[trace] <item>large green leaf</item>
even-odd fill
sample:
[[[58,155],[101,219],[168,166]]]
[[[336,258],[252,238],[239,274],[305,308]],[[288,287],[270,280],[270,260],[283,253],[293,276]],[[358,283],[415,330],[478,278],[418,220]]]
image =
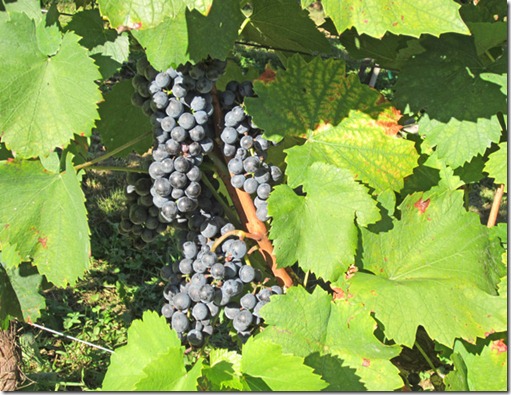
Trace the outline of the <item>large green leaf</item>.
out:
[[[98,0],[99,6],[102,15],[108,18],[112,26],[116,29],[122,27],[139,30],[153,28],[162,22],[167,16],[173,18],[184,11],[186,4],[183,0]]]
[[[46,307],[45,299],[39,292],[42,280],[42,276],[38,274],[36,270],[27,263],[21,265],[16,267],[8,267],[4,263],[3,259],[4,251],[0,255],[0,323],[10,317],[15,317],[20,320],[30,322],[35,322],[41,315],[40,311]]]
[[[59,173],[45,169],[39,161],[23,161],[19,160],[0,162],[0,227],[0,250],[6,242],[15,247],[23,259],[31,258],[38,271],[57,286],[72,285],[88,268],[90,252],[89,230],[84,202],[85,198],[81,189],[80,178],[73,169],[71,159],[67,158],[66,171]]]
[[[152,311],[145,311],[141,320],[134,320],[128,331],[128,341],[127,345],[120,347],[112,354],[110,364],[103,381],[102,390],[107,391],[190,391],[196,389],[197,380],[201,373],[202,365],[202,360],[198,361],[188,373],[185,367],[184,348],[177,336],[176,332],[170,329],[165,318]]]
[[[459,191],[450,192],[442,189],[443,194],[432,191],[427,194],[417,193],[407,197],[401,206],[401,221],[395,221],[393,229],[386,233],[374,234],[363,230],[363,269],[372,273],[358,272],[350,281],[349,291],[375,313],[377,319],[383,323],[387,337],[410,347],[414,344],[417,327],[421,324],[433,339],[452,348],[455,339],[460,337],[472,342],[492,330],[499,331],[506,327],[506,301],[495,295],[496,284],[503,273],[503,266],[500,262],[500,247],[490,240],[487,228],[481,225],[477,214],[466,212],[463,206],[463,193]]]
[[[243,372],[253,377],[259,377],[267,384],[272,391],[318,391],[328,386],[318,375],[313,373],[313,369],[311,367],[304,365],[304,358],[297,356],[283,353],[282,346],[259,338],[258,339],[250,338],[243,346],[242,353],[241,368]]]
[[[362,305],[345,300],[332,301],[332,296],[317,287],[311,295],[303,287],[297,286],[289,289],[285,295],[272,296],[272,301],[261,309],[261,314],[269,326],[256,337],[269,340],[282,346],[283,352],[306,358],[305,362],[331,384],[329,390],[340,391],[356,391],[364,388],[371,391],[395,390],[403,384],[398,374],[398,369],[389,361],[400,353],[400,346],[384,346],[373,334],[376,324],[367,311]],[[332,381],[332,363],[327,360],[335,361],[334,357],[338,359],[335,364],[338,370]],[[340,377],[347,379],[341,383]]]
[[[375,201],[370,196],[366,187],[354,181],[352,174],[347,170],[323,163],[315,162],[305,172],[302,184],[306,196],[299,196],[287,185],[276,186],[268,201],[269,215],[273,217],[271,226],[270,237],[274,242],[274,251],[279,266],[284,267],[293,265],[297,261],[304,271],[310,270],[326,280],[335,282],[353,263],[358,240],[358,229],[355,223],[364,226],[377,221],[380,217]]]
[[[507,191],[507,172],[508,156],[507,143],[501,143],[498,150],[489,155],[488,160],[485,165],[484,171],[488,173],[489,177],[493,178],[497,184],[505,184],[505,191]]]
[[[287,171],[289,185],[295,187],[302,182],[306,170],[313,162],[322,162],[331,164],[337,167],[349,169],[356,179],[360,180],[375,189],[377,193],[389,189],[399,191],[403,186],[403,178],[412,173],[413,168],[417,165],[418,156],[413,142],[386,135],[383,127],[367,115],[357,111],[353,111],[336,127],[330,126],[319,128],[317,132],[311,135],[305,144],[287,150],[288,156],[286,160],[288,166]]]
[[[344,62],[332,59],[324,60],[316,56],[309,64],[297,54],[288,60],[285,71],[279,71],[273,81],[266,84],[257,80],[253,86],[258,98],[246,98],[245,102],[247,110],[259,127],[264,129],[266,137],[277,142],[287,135],[296,136],[302,136],[309,130],[314,130],[323,122],[335,125],[348,115],[350,110],[357,109],[367,113],[375,118],[388,106],[376,104],[380,97],[378,92],[359,82],[357,76],[353,74],[347,76]]]
[[[239,0],[215,0],[207,16],[205,16],[196,10],[192,10],[187,16],[189,51],[191,58],[197,62],[208,57],[220,59],[225,59],[234,44],[234,42],[238,36],[238,31],[245,18],[241,12]]]
[[[327,54],[332,52],[332,48],[325,36],[317,29],[314,23],[309,17],[307,11],[301,9],[300,5],[294,0],[256,0],[251,2],[253,9],[249,21],[243,31],[243,36],[248,40],[279,50],[302,52],[313,54],[319,54],[323,53]]]
[[[480,118],[489,119],[499,111],[506,112],[506,96],[501,92],[501,88],[498,84],[484,80],[481,76],[487,67],[477,54],[473,38],[451,34],[447,34],[439,38],[428,38],[421,40],[421,44],[426,50],[406,63],[401,70],[395,89],[395,99],[403,108],[408,104],[413,112],[424,110],[429,114],[430,118],[446,123],[452,119],[475,122]],[[431,83],[436,80],[442,83]]]
[[[418,37],[422,34],[430,34],[438,37],[441,33],[453,32],[463,34],[471,34],[461,18],[458,11],[460,7],[455,1],[433,0],[418,5],[416,1],[410,0],[403,0],[397,3],[391,0],[345,0],[341,2],[334,0],[323,0],[322,2],[326,15],[332,19],[339,33],[354,26],[360,34],[366,34],[379,38],[387,32]]]
[[[129,52],[129,41],[127,33],[118,34],[115,30],[111,29],[105,28],[105,21],[102,19],[98,9],[84,10],[76,13],[70,22],[65,27],[66,31],[72,31],[82,37],[79,43],[89,49],[91,57],[94,58],[104,79],[111,77],[121,67],[124,62],[128,60]]]
[[[492,69],[497,63],[488,63],[478,56],[473,38],[450,34],[446,34],[439,39],[429,37],[421,41],[421,45],[427,50],[417,55],[402,67],[395,89],[395,100],[403,109],[407,107],[414,112],[426,111],[426,115],[419,121],[419,131],[436,146],[440,155],[453,167],[459,167],[487,149],[492,143],[499,140],[501,131],[497,116],[498,112],[507,113],[506,94],[503,90],[505,78],[486,72]],[[430,81],[441,81],[440,85]]]
[[[118,153],[119,156],[126,155],[134,150],[140,154],[146,152],[152,145],[151,126],[148,118],[141,109],[132,105],[131,99],[134,89],[130,80],[125,80],[116,84],[111,91],[105,94],[105,101],[99,104],[99,111],[101,118],[97,125],[97,129],[101,136],[102,141],[108,150],[113,150],[145,134],[149,133],[146,138],[141,141]]]
[[[190,60],[188,49],[188,42],[187,23],[185,14],[184,12],[173,18],[167,17],[157,26],[150,29],[133,31],[132,34],[146,51],[147,58],[152,66],[158,70],[165,70],[170,67],[176,67],[180,64],[183,64]]]
[[[89,135],[98,115],[96,103],[101,100],[101,94],[94,80],[102,78],[92,60],[88,57],[86,49],[78,44],[79,37],[72,33],[60,34],[56,26],[45,27],[43,20],[38,26],[24,14],[11,14],[11,20],[0,23],[0,51],[4,59],[0,65],[0,129],[3,133],[2,141],[19,157],[47,156],[56,146],[65,147],[74,134]]]

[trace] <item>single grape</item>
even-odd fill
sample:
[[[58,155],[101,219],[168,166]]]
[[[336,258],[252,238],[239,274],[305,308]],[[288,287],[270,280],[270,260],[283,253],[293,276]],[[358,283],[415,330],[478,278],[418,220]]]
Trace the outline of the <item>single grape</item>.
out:
[[[188,241],[182,244],[183,255],[187,258],[192,259],[196,257],[198,252],[198,248],[196,244],[192,241]]]
[[[195,329],[193,329],[189,331],[187,335],[187,339],[191,346],[199,347],[203,344],[204,338],[202,332]]]
[[[230,127],[225,127],[221,133],[220,137],[223,142],[227,144],[234,144],[237,140],[238,139],[237,132],[234,128]]]
[[[224,156],[229,157],[231,157],[235,155],[237,149],[235,145],[229,144],[224,144],[223,148],[223,152]]]
[[[176,126],[176,122],[174,118],[169,116],[167,116],[161,120],[160,125],[163,131],[169,132]]]
[[[164,72],[161,72],[157,74],[154,81],[155,81],[156,85],[161,89],[165,88],[169,85],[170,81],[170,75]]]
[[[260,221],[265,222],[269,219],[267,206],[264,205],[256,209],[256,216]]]
[[[171,116],[169,117],[177,118],[183,113],[184,109],[182,102],[179,101],[174,98],[171,98],[167,106],[165,111],[167,115]]]
[[[205,109],[206,107],[206,100],[204,97],[200,96],[195,96],[192,100],[190,104],[190,108],[194,111],[200,111]]]
[[[190,130],[188,132],[191,139],[196,142],[200,142],[202,140],[206,137],[206,133],[204,127],[203,127],[200,125],[196,125],[195,127]]]
[[[162,315],[166,318],[171,318],[174,312],[174,308],[168,303],[166,303],[162,306],[161,311]]]
[[[254,173],[258,170],[260,163],[259,157],[251,156],[246,158],[243,162],[243,164],[245,171],[250,173]]]
[[[204,284],[200,289],[199,293],[201,301],[202,301],[206,303],[212,301],[212,300],[214,296],[214,287],[209,284]]]
[[[238,270],[238,275],[241,281],[245,283],[249,283],[253,281],[255,278],[255,271],[253,267],[248,265],[244,265]]]
[[[243,240],[237,239],[239,240],[234,240],[229,249],[228,254],[234,259],[239,259],[243,258],[246,254],[247,252],[247,248],[246,244]]]
[[[223,235],[228,232],[232,231],[236,229],[234,225],[232,223],[228,223],[222,227],[220,233],[221,231],[221,235]]]
[[[209,114],[205,111],[202,110],[198,111],[193,114],[195,121],[198,125],[202,125],[206,124],[209,118]]]
[[[275,166],[271,166],[270,169],[271,177],[274,182],[280,182],[282,179],[283,174],[279,167]]]
[[[189,274],[193,273],[193,269],[192,266],[193,260],[191,259],[182,259],[179,263],[179,269],[182,274]]]
[[[189,212],[190,212],[196,209],[198,205],[197,202],[185,196],[183,196],[176,201],[177,206],[179,210],[180,211],[184,213]]]
[[[253,321],[253,315],[250,311],[246,310],[242,310],[234,317],[233,321],[233,325],[234,329],[240,332],[246,331],[252,323]]]
[[[198,259],[196,259],[193,263],[192,265],[193,269],[196,273],[202,273],[206,272],[206,267],[202,261]]]
[[[245,181],[246,180],[245,175],[241,174],[236,174],[238,175],[234,175],[231,179],[231,185],[236,188],[240,190],[243,186]]]
[[[253,139],[251,136],[247,135],[245,136],[243,136],[240,140],[240,146],[245,149],[247,150],[251,148],[253,145]]]
[[[243,163],[241,159],[235,157],[231,159],[230,159],[228,163],[228,171],[236,175],[242,173],[244,169],[243,168]]]
[[[170,133],[172,139],[180,143],[184,142],[188,137],[188,133],[185,128],[184,128],[180,126],[175,126]]]
[[[181,189],[186,187],[188,183],[188,179],[186,175],[186,174],[183,173],[178,171],[174,171],[169,177],[168,181],[169,181],[171,186],[174,188],[179,188]],[[176,164],[174,160],[174,162],[174,167]],[[186,159],[184,160],[188,163]]]
[[[270,300],[271,293],[271,289],[269,288],[263,288],[256,295],[259,300],[263,302],[269,302]]]
[[[161,163],[161,167],[163,172],[167,174],[170,174],[174,169],[173,160],[170,158],[165,158]]]
[[[187,112],[183,112],[185,113],[181,114],[178,120],[178,124],[186,130],[188,130],[194,127],[196,122],[194,117],[193,114]]]
[[[196,182],[200,181],[201,177],[202,177],[202,173],[199,168],[198,166],[193,166],[186,174],[187,178],[192,182]]]
[[[207,318],[209,314],[209,310],[206,304],[200,302],[196,304],[195,305],[192,310],[192,316],[197,320],[203,320]]]
[[[257,299],[254,294],[250,293],[245,294],[240,300],[240,305],[244,308],[248,310],[252,310],[255,306],[257,303]]]
[[[269,196],[271,191],[271,186],[267,183],[263,183],[259,185],[257,189],[257,195],[260,199],[264,200],[268,199]]]
[[[220,280],[224,278],[225,273],[225,269],[223,264],[219,263],[216,263],[211,267],[210,272],[213,278],[216,279]]]
[[[171,324],[173,329],[177,332],[184,332],[188,330],[190,325],[189,321],[185,314],[181,312],[177,311],[172,315],[172,319]]]
[[[173,188],[171,194],[171,198],[175,200],[179,199],[180,198],[185,194],[183,189],[179,188]]]
[[[172,138],[168,140],[167,140],[165,144],[165,149],[168,154],[173,155],[178,155],[181,151],[181,144],[177,141]]]
[[[177,84],[175,79],[175,83],[173,85],[172,90],[172,94],[177,98],[183,98],[186,96],[187,92],[186,88],[182,85],[178,83]]]
[[[247,193],[252,194],[256,192],[259,185],[259,183],[252,177],[248,178],[247,177],[243,185],[243,188]]]

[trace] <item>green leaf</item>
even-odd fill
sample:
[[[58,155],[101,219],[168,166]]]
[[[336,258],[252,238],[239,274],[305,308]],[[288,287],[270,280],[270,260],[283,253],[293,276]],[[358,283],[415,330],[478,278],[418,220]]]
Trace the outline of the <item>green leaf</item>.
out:
[[[232,48],[238,35],[238,31],[245,18],[241,12],[239,0],[215,0],[207,16],[202,15],[199,11],[194,10],[187,14],[189,49],[190,57],[197,62],[208,57],[224,60]]]
[[[463,363],[466,367],[465,371],[459,369],[458,374],[465,376],[469,391],[507,391],[507,375],[508,377],[507,362],[508,355],[507,350],[507,346],[503,340],[499,340],[487,341],[485,345],[480,352],[474,353],[469,351],[462,341],[456,340],[454,347],[454,355],[459,355],[462,359]]]
[[[134,150],[139,154],[145,153],[152,145],[153,138],[151,133],[151,126],[148,118],[139,107],[134,107],[131,102],[131,96],[135,92],[130,80],[125,80],[115,84],[111,91],[105,94],[105,101],[99,104],[99,108],[100,120],[97,124],[97,129],[101,136],[102,141],[109,151],[114,150],[140,136],[147,134],[146,138],[133,145],[117,154],[119,156],[125,156]]]
[[[462,358],[459,353],[453,353],[451,356],[452,361],[455,369],[445,376],[444,381],[446,387],[446,391],[469,391],[467,380],[467,368]]]
[[[484,22],[471,22],[467,24],[470,29],[473,36],[477,55],[482,55],[488,50],[504,43],[507,41],[507,23],[503,22],[488,23]]]
[[[439,157],[445,160],[445,162],[454,168],[459,167],[470,161],[479,154],[483,154],[490,145],[500,139],[501,133],[500,125],[497,116],[487,119],[482,118],[475,122],[453,119],[445,123],[432,119],[428,115],[424,115],[419,122],[419,127],[428,142],[432,145],[437,147],[436,151]]]
[[[318,391],[326,387],[326,383],[317,375],[313,373],[313,369],[305,365],[303,357],[283,353],[282,346],[265,340],[260,339],[250,338],[244,345],[242,351],[241,370],[250,376],[262,378],[272,391]]]
[[[30,322],[35,322],[40,316],[42,311],[46,306],[45,299],[39,292],[42,280],[42,276],[29,264],[25,263],[19,266],[10,268],[5,265],[3,259],[4,251],[0,255],[0,322],[11,316],[23,321]]]
[[[403,178],[410,174],[417,163],[418,156],[413,142],[395,137],[386,135],[383,127],[367,115],[357,111],[352,111],[338,126],[334,127],[328,125],[319,129],[316,133],[311,135],[305,144],[287,150],[287,161],[288,167],[286,171],[289,185],[295,187],[301,183],[306,170],[313,162],[322,162],[350,170],[356,179],[366,183],[378,193],[388,189],[398,191],[404,186]]]
[[[88,267],[90,251],[89,231],[83,193],[81,189],[80,178],[73,169],[69,156],[66,163],[66,171],[59,173],[50,172],[43,167],[39,161],[14,161],[0,162],[0,227],[0,250],[6,242],[15,247],[23,259],[31,258],[40,273],[57,286],[73,285]]]
[[[324,60],[316,56],[309,64],[298,55],[289,58],[286,70],[277,72],[275,80],[266,84],[260,81],[255,81],[254,88],[258,98],[245,98],[246,109],[253,118],[256,124],[265,131],[265,137],[275,141],[279,141],[286,136],[302,136],[309,130],[314,130],[323,122],[336,125],[344,118],[348,116],[350,110],[359,110],[367,113],[376,118],[378,114],[385,109],[388,105],[378,105],[379,96],[378,92],[359,82],[357,76],[353,74],[346,76],[345,62],[332,59]]]
[[[205,367],[203,371],[204,377],[206,377],[211,386],[208,390],[214,391],[231,390],[237,390],[242,391],[244,387],[242,382],[241,363],[241,355],[234,351],[230,351],[223,349],[212,348],[210,352],[209,359],[209,366]]]
[[[500,262],[500,247],[489,239],[487,228],[481,225],[477,214],[466,212],[463,206],[463,191],[446,192],[442,189],[443,193],[435,195],[432,190],[428,195],[417,193],[407,197],[401,206],[401,221],[395,221],[393,229],[385,233],[375,234],[362,230],[363,240],[363,269],[375,274],[359,272],[351,279],[349,291],[359,301],[365,304],[385,326],[385,335],[398,343],[413,347],[417,328],[421,324],[432,339],[450,347],[458,336],[474,343],[476,337],[492,330],[500,330],[506,326],[506,302],[495,295],[496,284],[503,273],[503,267]]]
[[[340,3],[336,0],[323,0],[322,2],[326,15],[332,19],[339,33],[352,27],[356,28],[359,34],[364,33],[377,38],[381,37],[387,32],[391,32],[397,35],[405,35],[418,37],[422,34],[430,34],[434,36],[438,36],[443,33],[452,32],[463,34],[471,34],[458,13],[460,6],[453,1],[433,0],[423,3],[419,7],[414,0],[403,0],[398,3],[388,0],[367,0],[361,1],[347,0]]]
[[[169,390],[188,391],[196,389],[196,383],[202,368],[202,360],[197,361],[193,368],[187,373],[184,362],[184,348],[177,336],[176,332],[170,329],[165,318],[152,311],[145,311],[141,320],[134,320],[128,331],[128,344],[119,348],[111,356],[110,364],[103,381],[102,391],[162,391]]]
[[[174,18],[179,14],[184,12],[186,5],[184,1],[180,0],[99,0],[98,2],[100,11],[102,15],[108,18],[112,26],[116,29],[123,27],[131,29],[140,30],[152,28],[160,24],[167,17]]]
[[[41,4],[39,0],[18,0],[13,2],[5,2],[5,9],[7,14],[16,13],[24,13],[32,19],[37,22],[42,21],[43,15],[41,9]]]
[[[190,60],[188,49],[188,34],[187,21],[184,12],[173,18],[167,17],[158,25],[151,29],[132,31],[132,34],[146,51],[147,59],[154,68],[160,71],[183,64]],[[172,45],[168,44],[172,41]]]
[[[507,143],[501,143],[498,150],[489,155],[488,160],[485,165],[484,170],[489,176],[489,177],[494,179],[497,184],[505,184],[505,190],[507,193],[507,168],[508,158]]]
[[[299,285],[288,289],[286,295],[272,296],[272,301],[261,309],[261,315],[269,326],[256,337],[282,345],[283,352],[306,358],[312,354],[317,358],[317,353],[341,358],[343,366],[339,367],[339,376],[351,377],[343,383],[335,380],[335,391],[349,391],[360,390],[359,378],[368,391],[383,391],[396,389],[403,384],[398,374],[398,369],[389,361],[400,353],[400,347],[396,345],[390,346],[383,345],[373,334],[376,323],[362,305],[345,300],[332,301],[332,296],[317,287],[311,295]],[[321,371],[321,364],[315,364],[310,366]],[[324,381],[330,376],[327,369],[325,370]],[[352,374],[355,368],[356,375]]]
[[[145,377],[141,378],[135,386],[135,391],[197,391],[197,381],[202,373],[202,359],[198,360],[189,372],[186,371],[182,359],[176,358],[176,349],[172,349],[163,354],[159,355],[153,359],[143,370]]]
[[[273,190],[268,202],[269,215],[273,217],[269,238],[274,241],[274,251],[279,267],[292,266],[297,260],[304,271],[310,270],[328,281],[336,281],[353,262],[358,238],[358,230],[355,223],[364,226],[377,221],[380,217],[375,201],[371,198],[366,187],[354,181],[350,171],[322,163],[314,163],[305,172],[302,184],[306,196],[299,196],[287,185],[280,185]]]
[[[65,147],[74,134],[89,135],[98,115],[96,103],[101,100],[101,95],[95,80],[102,78],[92,60],[88,57],[85,49],[78,44],[79,37],[72,33],[54,36],[55,27],[36,28],[35,23],[24,14],[12,14],[9,21],[0,23],[0,36],[4,37],[0,44],[0,53],[8,54],[0,66],[0,129],[3,133],[2,139],[10,150],[20,157],[47,156],[56,146]],[[58,43],[58,52],[54,55],[41,52],[41,48],[52,53]]]
[[[387,33],[379,39],[363,34],[359,36],[353,28],[346,31],[340,36],[339,40],[353,58],[360,59],[370,58],[383,68],[400,69],[404,63],[412,56],[425,51],[420,45],[418,40],[403,36],[399,36]]]
[[[126,33],[119,34],[114,30],[105,28],[105,21],[102,19],[98,9],[84,10],[74,14],[73,18],[66,26],[66,31],[73,31],[82,38],[79,43],[89,49],[89,53],[99,67],[99,70],[105,80],[110,77],[119,70],[123,63],[128,60],[129,52],[129,40]]]
[[[300,5],[294,0],[254,0],[252,4],[253,9],[249,19],[250,21],[243,30],[243,36],[249,41],[253,41],[265,46],[276,49],[314,54],[322,53],[327,54],[332,53],[332,47],[324,35],[317,29],[315,24],[309,17],[307,11],[301,9]]]

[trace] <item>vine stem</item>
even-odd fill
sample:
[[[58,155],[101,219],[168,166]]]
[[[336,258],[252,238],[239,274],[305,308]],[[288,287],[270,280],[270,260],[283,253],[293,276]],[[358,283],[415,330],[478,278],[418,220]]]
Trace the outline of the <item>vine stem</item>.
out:
[[[259,251],[277,279],[283,285],[290,288],[293,284],[293,280],[284,268],[277,268],[276,259],[273,253],[273,246],[268,238],[267,231],[265,224],[256,217],[256,210],[250,195],[244,191],[239,190],[233,187],[230,182],[230,175],[225,163],[226,157],[223,162],[218,155],[213,152],[208,155],[217,167],[221,180],[222,179],[232,200],[243,227],[251,234],[258,238]],[[218,98],[216,88],[213,88],[212,92],[214,111],[214,125],[218,136],[222,125],[222,121],[220,116],[222,112]],[[219,151],[218,146],[215,146],[216,151]]]
[[[443,377],[438,371],[434,365],[432,361],[420,345],[417,341],[415,341],[415,345],[430,367],[439,377]]]
[[[91,166],[90,165],[89,170],[98,171],[115,171],[131,173],[140,173],[147,174],[148,172],[147,170],[139,168],[129,168],[114,166]]]
[[[105,160],[130,147],[150,136],[152,136],[152,132],[148,132],[133,139],[111,151],[107,153],[89,161],[81,164],[74,167],[76,171],[89,167],[95,164]]]
[[[240,239],[249,238],[258,241],[260,240],[259,236],[250,234],[250,233],[245,232],[242,230],[233,230],[228,232],[227,232],[215,241],[211,248],[211,251],[215,251],[224,240],[231,236],[236,236],[240,238]]]
[[[498,188],[495,193],[494,199],[492,205],[487,224],[488,229],[494,226],[495,226],[501,202],[503,197],[505,184],[500,184]]]

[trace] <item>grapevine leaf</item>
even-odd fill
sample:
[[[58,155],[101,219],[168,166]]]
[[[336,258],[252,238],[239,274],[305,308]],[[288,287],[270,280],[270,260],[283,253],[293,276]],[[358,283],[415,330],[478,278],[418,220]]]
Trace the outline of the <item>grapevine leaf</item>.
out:
[[[398,369],[389,361],[400,353],[400,347],[396,345],[390,346],[383,345],[373,334],[376,324],[367,311],[361,305],[344,300],[333,301],[330,295],[318,287],[310,294],[299,285],[288,289],[286,295],[272,296],[271,301],[259,311],[269,326],[256,337],[268,340],[281,345],[283,352],[306,358],[312,354],[317,358],[317,354],[334,356],[342,359],[344,365],[339,368],[345,371],[338,376],[351,376],[345,383],[337,383],[336,391],[352,391],[361,389],[358,377],[367,390],[392,390],[403,385],[398,373]],[[314,364],[313,368],[321,370],[320,365]],[[295,319],[298,312],[301,319]],[[356,376],[353,375],[353,368],[356,372]],[[322,377],[327,379],[328,374]]]
[[[426,111],[432,119],[445,123],[453,119],[477,122],[479,118],[489,119],[499,111],[506,112],[506,96],[502,93],[499,84],[486,81],[481,76],[485,69],[476,51],[473,38],[451,34],[447,34],[438,39],[429,37],[421,41],[421,45],[427,50],[417,55],[403,66],[395,86],[395,98],[403,108],[408,104],[413,112]],[[442,84],[432,84],[431,81],[442,81]],[[451,94],[456,91],[456,95]]]
[[[2,302],[0,305],[0,322],[10,316],[15,317],[22,321],[35,322],[41,315],[40,311],[46,307],[45,299],[39,292],[42,280],[42,276],[32,267],[27,262],[17,267],[8,268],[3,263],[3,251],[0,255],[0,299]]]
[[[507,143],[501,143],[498,150],[489,155],[488,161],[487,161],[483,170],[488,173],[490,178],[494,178],[496,184],[505,184],[505,191],[507,191],[507,161],[508,157],[507,152]]]
[[[326,38],[316,27],[314,23],[309,17],[307,11],[301,9],[300,5],[294,0],[256,0],[252,2],[253,10],[248,23],[243,31],[243,35],[247,40],[256,42],[263,45],[282,50],[302,52],[313,54],[322,53],[328,54],[332,52],[332,47]]]
[[[244,387],[242,382],[241,363],[241,355],[234,351],[230,351],[223,349],[211,349],[209,357],[209,365],[204,368],[203,373],[211,385],[208,389],[212,391],[233,390],[237,390],[242,391]]]
[[[410,174],[417,163],[418,156],[413,142],[386,135],[383,127],[367,115],[357,111],[354,111],[336,127],[329,125],[318,129],[316,133],[311,135],[305,144],[287,150],[287,171],[289,185],[295,187],[301,183],[306,170],[313,162],[325,162],[340,168],[349,169],[358,179],[374,188],[378,193],[387,189],[398,191],[404,186],[403,178]]]
[[[429,143],[437,147],[436,151],[441,159],[442,158],[451,166],[455,168],[463,165],[471,160],[479,154],[483,154],[488,147],[494,142],[499,141],[501,134],[501,128],[497,116],[487,119],[482,118],[475,122],[453,119],[446,123],[431,119],[426,113],[419,122],[419,127]]]
[[[454,370],[445,376],[444,381],[446,387],[446,391],[469,391],[467,380],[467,368],[462,358],[459,353],[454,353],[450,356],[454,366]]]
[[[466,212],[463,206],[463,193],[459,191],[450,192],[441,189],[442,194],[431,191],[427,194],[417,193],[407,197],[401,206],[401,221],[396,221],[392,230],[378,235],[363,230],[363,268],[375,275],[359,272],[351,280],[350,292],[368,307],[384,325],[386,337],[412,348],[418,326],[422,325],[432,339],[448,346],[452,345],[455,338],[460,337],[472,342],[487,331],[500,329],[506,326],[506,302],[495,295],[495,287],[504,268],[499,261],[500,247],[489,239],[487,228],[481,225],[477,214]]]
[[[352,57],[359,59],[371,58],[381,67],[393,69],[400,69],[404,63],[412,56],[425,51],[420,45],[419,40],[404,36],[399,36],[388,33],[379,39],[363,34],[359,36],[353,28],[344,32],[340,37],[340,41]]]
[[[397,35],[405,35],[418,37],[422,34],[430,34],[434,36],[438,36],[443,33],[452,32],[463,34],[471,34],[458,13],[460,6],[453,1],[435,0],[430,1],[418,7],[416,2],[412,0],[404,0],[396,4],[390,0],[366,0],[362,2],[352,0],[344,1],[340,3],[336,0],[323,0],[322,2],[326,15],[332,19],[339,33],[354,26],[360,35],[364,33],[377,38],[381,37],[387,32],[391,32]]]
[[[53,173],[45,169],[39,161],[12,161],[0,162],[0,178],[2,187],[0,191],[0,250],[4,242],[14,245],[23,259],[31,257],[40,274],[45,275],[48,280],[58,286],[75,283],[88,267],[90,250],[89,231],[83,193],[80,186],[80,177],[73,171],[72,158],[68,157],[65,171],[61,173]]]
[[[153,391],[168,390],[171,381],[177,390],[190,390],[194,381],[196,381],[202,367],[202,361],[199,361],[187,374],[184,363],[184,348],[177,336],[176,332],[170,329],[165,318],[152,311],[145,311],[141,320],[134,320],[128,331],[128,341],[127,345],[120,347],[112,354],[110,364],[103,381],[102,390],[107,391],[131,391],[144,389]],[[162,369],[167,371],[165,376],[170,382],[160,380],[156,372],[163,373]]]
[[[199,359],[188,373],[184,366],[182,359],[176,358],[176,349],[169,349],[166,354],[161,354],[154,358],[143,370],[145,376],[138,381],[135,386],[135,391],[197,391],[197,381],[202,373],[202,359]]]
[[[508,355],[507,350],[507,346],[502,339],[489,341],[479,353],[473,353],[469,351],[462,341],[456,340],[454,347],[454,354],[459,355],[462,359],[463,363],[466,367],[465,371],[461,370],[457,373],[466,376],[467,390],[472,391],[506,391],[507,387],[507,359]]]
[[[167,17],[158,25],[150,29],[133,31],[132,34],[146,51],[147,59],[154,68],[158,70],[165,70],[171,66],[176,68],[179,64],[183,64],[190,60],[188,49],[188,42],[187,23],[184,11],[174,18]]]
[[[379,96],[378,92],[359,82],[357,76],[353,74],[347,76],[344,62],[331,59],[326,60],[316,57],[309,63],[297,55],[289,58],[286,71],[279,71],[272,82],[266,84],[260,81],[255,81],[254,88],[258,98],[245,98],[245,104],[248,112],[259,127],[265,131],[265,137],[278,142],[288,135],[301,137],[309,130],[314,130],[323,122],[337,125],[343,118],[347,117],[351,109],[358,109],[376,118],[378,114],[386,108],[386,104],[378,104]]]
[[[306,170],[302,184],[306,196],[299,196],[287,185],[280,185],[275,188],[268,201],[268,212],[273,219],[269,237],[274,241],[274,250],[279,266],[284,267],[293,265],[297,260],[304,271],[310,270],[328,281],[335,281],[353,263],[358,237],[357,223],[364,226],[377,221],[380,217],[375,201],[371,198],[366,187],[354,181],[351,172],[323,163],[315,163]],[[317,221],[322,218],[329,220]]]
[[[13,2],[5,2],[5,9],[7,14],[14,13],[24,13],[32,19],[38,22],[42,20],[43,15],[41,9],[41,5],[40,1],[36,0],[20,0]]]
[[[97,129],[101,135],[102,141],[109,150],[113,150],[123,145],[144,134],[148,136],[136,144],[131,146],[125,150],[118,153],[119,156],[126,155],[134,150],[140,154],[146,152],[152,145],[152,136],[150,132],[151,126],[147,117],[140,108],[134,107],[131,103],[131,96],[135,92],[130,80],[125,80],[116,84],[111,91],[105,94],[105,101],[99,104],[99,113],[101,118],[97,125]]]
[[[0,23],[0,36],[4,37],[0,44],[0,52],[8,54],[0,66],[0,128],[3,134],[2,139],[8,148],[20,157],[47,156],[56,146],[65,147],[74,134],[89,136],[98,114],[96,103],[101,100],[101,94],[94,80],[102,78],[92,60],[88,57],[85,49],[78,44],[79,37],[69,32],[63,35],[45,34],[55,31],[56,27],[36,28],[35,23],[24,14],[12,14],[9,21]],[[57,44],[59,49],[55,55],[41,52],[41,48],[54,50]],[[53,42],[48,39],[59,40]]]
[[[507,41],[507,23],[503,22],[488,23],[484,22],[473,22],[467,24],[471,31],[473,36],[477,55],[482,55],[486,51]]]
[[[79,43],[89,49],[89,53],[96,62],[104,79],[111,77],[121,66],[123,62],[128,61],[129,51],[129,40],[126,33],[118,34],[114,29],[105,29],[104,25],[105,21],[102,19],[98,9],[84,10],[75,14],[69,24],[66,25],[66,29],[74,32],[82,37]]]
[[[257,377],[262,378],[272,391],[318,391],[326,387],[326,383],[317,375],[313,373],[313,369],[305,365],[303,357],[283,353],[282,346],[262,339],[250,338],[244,345],[242,351],[241,369],[245,373],[253,377]]]
[[[355,369],[343,365],[343,361],[338,357],[328,354],[322,355],[318,352],[314,352],[305,358],[305,364],[314,368],[314,373],[321,375],[324,380],[329,384],[328,387],[323,389],[323,391],[340,391],[344,388],[348,388],[352,391],[365,391],[365,386],[360,382],[360,378],[356,374]]]
[[[240,5],[238,0],[215,0],[207,16],[202,15],[199,11],[193,10],[187,14],[187,19],[189,43],[189,51],[191,58],[197,62],[210,56],[219,59],[225,59],[232,47],[238,35],[238,31],[245,18],[240,9]]]
[[[112,25],[115,29],[124,28],[139,30],[153,28],[160,24],[166,16],[173,18],[184,12],[186,5],[182,0],[99,0],[98,2],[100,11],[102,15],[107,17]]]

